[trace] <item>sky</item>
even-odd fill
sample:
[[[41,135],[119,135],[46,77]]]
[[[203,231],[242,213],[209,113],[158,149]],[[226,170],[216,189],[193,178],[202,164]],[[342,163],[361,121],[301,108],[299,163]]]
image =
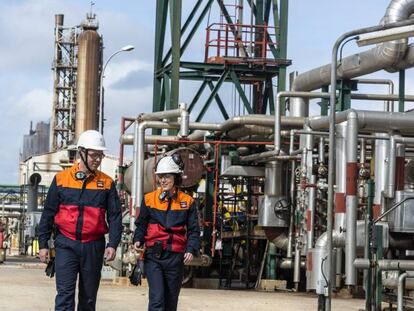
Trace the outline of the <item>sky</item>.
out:
[[[52,68],[54,41],[54,14],[65,14],[64,26],[78,26],[90,10],[90,1],[82,0],[1,0],[0,5],[0,104],[1,111],[0,134],[0,184],[18,184],[19,151],[22,147],[23,135],[29,134],[30,122],[50,121],[52,108],[53,80]],[[99,32],[104,38],[104,61],[114,52],[126,45],[133,44],[136,50],[126,53],[121,53],[112,59],[105,70],[105,138],[111,154],[117,155],[119,146],[120,121],[122,116],[134,117],[143,112],[150,112],[152,108],[152,82],[155,18],[155,0],[94,0],[93,10],[99,21]],[[377,25],[389,4],[389,0],[289,0],[288,58],[292,60],[292,65],[288,69],[288,73],[294,71],[303,72],[330,62],[332,47],[336,39],[345,32],[358,28]],[[184,55],[182,60],[202,61],[204,53],[205,27],[208,21],[204,21],[203,25]],[[189,103],[194,95],[197,85],[193,83],[186,85],[181,83],[180,100]],[[410,69],[406,74],[406,94],[414,94],[414,78]],[[392,74],[382,71],[368,76],[371,77],[392,79],[397,84],[398,74]],[[344,49],[344,56],[364,50],[349,42]],[[361,92],[386,93],[387,89],[383,86],[360,88]],[[194,0],[183,0],[183,21],[194,4]],[[218,22],[217,3],[210,16],[210,22]],[[368,108],[366,103],[356,103],[356,108]],[[209,111],[207,118],[213,118],[214,111]],[[312,104],[311,110],[315,112],[316,104]],[[370,102],[371,107],[376,105]]]

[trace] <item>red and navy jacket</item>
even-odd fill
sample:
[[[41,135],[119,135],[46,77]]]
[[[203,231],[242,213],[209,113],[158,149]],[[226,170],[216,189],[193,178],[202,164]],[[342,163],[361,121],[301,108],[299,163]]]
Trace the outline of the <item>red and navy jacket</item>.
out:
[[[99,171],[85,179],[78,179],[74,176],[79,170],[79,165],[78,163],[69,168],[56,174],[49,189],[39,225],[39,248],[48,248],[48,243],[54,224],[59,232],[70,239],[85,242],[93,241],[101,239],[105,234],[109,232],[109,240],[108,247],[116,248],[120,242],[122,231],[122,214],[119,199],[113,180],[105,174]]]
[[[136,227],[134,238],[134,243],[138,241],[143,245],[145,243],[146,248],[151,248],[156,241],[161,241],[165,250],[182,253],[187,252],[197,255],[199,250],[199,238],[200,234],[199,227],[197,210],[192,197],[179,190],[171,197],[167,196],[164,200],[160,200],[161,188],[145,195],[141,205],[139,215],[135,223]]]

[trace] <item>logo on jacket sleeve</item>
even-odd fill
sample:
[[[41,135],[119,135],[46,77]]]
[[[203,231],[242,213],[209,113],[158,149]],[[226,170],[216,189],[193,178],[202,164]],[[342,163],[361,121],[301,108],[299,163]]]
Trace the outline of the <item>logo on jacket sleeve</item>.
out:
[[[102,180],[98,180],[97,183],[97,187],[101,187],[100,188],[104,187],[104,181]]]
[[[180,201],[180,208],[184,208],[182,209],[187,208],[187,202],[186,201],[182,201],[181,203]]]

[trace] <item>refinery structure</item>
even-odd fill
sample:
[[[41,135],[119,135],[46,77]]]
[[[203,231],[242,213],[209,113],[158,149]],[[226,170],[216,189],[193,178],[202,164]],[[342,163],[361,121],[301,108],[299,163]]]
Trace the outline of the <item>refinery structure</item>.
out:
[[[129,276],[137,258],[131,247],[134,224],[143,196],[155,188],[154,167],[160,157],[179,153],[184,162],[183,188],[197,201],[201,234],[200,255],[186,268],[185,283],[196,288],[201,281],[223,289],[273,289],[309,293],[317,302],[318,310],[331,310],[333,297],[339,293],[352,297],[365,297],[360,310],[380,310],[384,302],[403,310],[414,307],[414,191],[414,113],[406,109],[405,103],[414,102],[414,96],[405,93],[405,71],[414,66],[414,46],[407,41],[414,32],[414,0],[391,0],[378,24],[337,35],[337,41],[332,43],[332,57],[309,71],[287,75],[288,67],[296,60],[287,58],[289,0],[196,0],[187,17],[183,15],[181,0],[157,1],[155,26],[152,112],[124,116],[120,121],[119,154],[105,157],[101,169],[115,179],[123,207],[123,237],[109,277],[120,278]],[[53,65],[54,93],[48,142],[51,149],[35,149],[46,125],[40,124],[24,138],[26,150],[20,158],[20,186],[5,186],[1,189],[0,262],[6,262],[11,249],[28,256],[37,256],[37,226],[48,187],[54,175],[72,164],[76,157],[74,146],[80,133],[89,129],[103,130],[104,98],[102,79],[105,68],[102,39],[96,17],[91,12],[79,26],[64,26],[64,15],[55,15],[55,45]],[[194,60],[182,56],[196,35],[205,37],[204,59]],[[372,45],[371,49],[349,56],[342,56],[342,45],[353,39],[361,46]],[[355,100],[385,102],[376,111],[357,110],[352,106]],[[358,93],[359,86],[378,83],[389,88],[387,93]],[[191,101],[183,103],[179,96],[190,82],[198,85]],[[389,80],[363,77],[382,70],[395,74],[398,85]],[[309,101],[319,100],[319,115],[309,117]],[[224,121],[214,122],[206,118],[209,110],[221,115]],[[220,94],[233,91],[233,103],[227,105]],[[218,11],[218,16],[209,16],[212,8]]]

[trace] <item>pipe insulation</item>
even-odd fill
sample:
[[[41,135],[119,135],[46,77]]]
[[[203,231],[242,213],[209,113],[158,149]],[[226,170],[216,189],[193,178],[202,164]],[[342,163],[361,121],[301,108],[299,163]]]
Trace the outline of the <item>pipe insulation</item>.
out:
[[[349,56],[342,59],[337,69],[337,77],[343,79],[349,79],[385,69],[391,72],[410,67],[414,64],[414,51],[412,46],[408,49],[406,38],[380,44],[373,48],[367,51]],[[292,88],[293,91],[311,91],[330,84],[331,78],[331,63],[303,73],[297,76],[293,83]],[[414,11],[414,1],[400,0],[392,0],[389,5],[384,16],[381,21],[381,25],[407,20]]]

